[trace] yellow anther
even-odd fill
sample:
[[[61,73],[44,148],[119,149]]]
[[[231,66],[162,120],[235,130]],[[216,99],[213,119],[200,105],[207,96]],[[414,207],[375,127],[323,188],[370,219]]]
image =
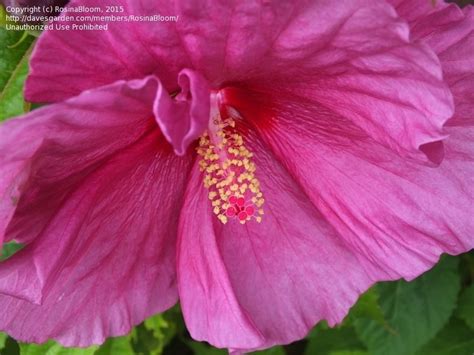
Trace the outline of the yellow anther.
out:
[[[224,224],[225,224],[229,221],[228,220],[226,216],[221,214],[222,215],[218,215],[218,219]]]
[[[199,166],[200,171],[205,173],[203,181],[205,188],[209,189],[208,197],[213,208],[213,212],[223,224],[227,224],[230,218],[236,219],[243,225],[252,218],[261,223],[263,212],[262,206],[264,202],[263,195],[260,190],[260,183],[255,176],[256,166],[251,160],[252,154],[245,146],[242,136],[235,131],[235,122],[230,118],[222,123],[218,114],[214,120],[209,132],[205,134],[200,138],[197,152],[200,157]],[[257,207],[248,215],[243,214],[248,206]]]

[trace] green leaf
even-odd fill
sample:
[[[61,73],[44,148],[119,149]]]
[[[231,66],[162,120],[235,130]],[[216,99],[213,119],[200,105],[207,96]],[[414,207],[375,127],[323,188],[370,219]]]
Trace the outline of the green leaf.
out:
[[[21,41],[24,35],[24,31],[17,31],[7,30],[0,27],[0,91],[3,91],[13,72],[30,47],[33,41],[33,38],[27,38]]]
[[[12,74],[11,79],[0,94],[0,121],[4,120],[7,118],[17,116],[23,114],[25,111],[26,104],[24,100],[23,91],[24,84],[29,70],[28,66],[29,52],[27,52],[20,62],[15,70]]]
[[[344,351],[366,350],[364,344],[359,340],[355,331],[352,327],[343,326],[338,328],[329,328],[324,325],[326,324],[319,324],[310,334],[308,338],[308,343],[305,351],[305,355],[321,355],[332,354],[333,352]]]
[[[152,332],[154,339],[156,339],[158,345],[154,353],[155,354],[162,354],[164,348],[172,339],[176,334],[178,329],[178,325],[182,320],[181,315],[178,310],[173,309],[163,314],[159,314],[149,318],[144,322],[144,327]]]
[[[163,342],[168,337],[172,337],[175,333],[172,329],[174,325],[166,320],[162,313],[157,315],[153,316],[144,321],[144,325],[146,329],[151,330],[153,336]]]
[[[0,350],[4,348],[6,340],[8,336],[4,333],[1,333],[0,331]]]
[[[10,20],[7,20],[7,13],[4,5],[2,4],[0,4],[0,26],[4,27],[8,24],[15,24],[15,22]]]
[[[131,343],[131,336],[130,335],[126,336],[113,338],[109,338],[97,351],[95,351],[94,355],[128,355],[134,353]]]
[[[269,349],[255,352],[250,353],[253,355],[286,355],[286,353],[283,347],[279,346],[276,346]]]
[[[385,326],[374,320],[359,319],[354,323],[360,338],[368,346],[370,354],[397,355],[403,354],[408,355],[413,354],[422,346],[432,339],[437,332],[445,325],[454,309],[460,286],[460,278],[457,272],[458,259],[446,257],[434,268],[412,282],[400,281],[381,284],[377,286],[380,297],[380,304],[385,316],[388,326]]]
[[[41,345],[31,344],[20,344],[21,355],[93,355],[96,350],[97,350],[97,346],[86,348],[66,348],[52,341],[50,341]]]
[[[464,320],[469,327],[474,331],[474,284],[472,284],[462,292],[458,302],[458,306],[457,313],[458,317]]]
[[[21,40],[24,32],[8,31],[4,28],[0,28],[0,117],[0,121],[12,116],[18,115],[23,113],[25,104],[23,96],[23,86],[28,70],[28,61],[33,45],[33,39],[30,35]]]
[[[463,254],[458,257],[460,260],[460,271],[462,278],[462,280],[466,280],[467,284],[470,284],[474,282],[474,250],[469,251],[471,252],[465,253]]]
[[[18,251],[24,247],[22,246],[24,245],[13,242],[9,242],[4,244],[0,254],[0,261],[6,260],[8,258],[14,254]]]
[[[132,338],[134,351],[137,353],[145,353],[151,355],[161,355],[164,349],[177,333],[185,327],[179,307],[176,306],[164,313],[156,315],[147,319],[144,323],[134,329]]]
[[[383,312],[378,302],[379,296],[375,287],[373,287],[360,296],[357,302],[351,309],[349,315],[345,321],[353,321],[356,319],[364,318],[376,321],[382,325],[386,324]]]
[[[186,341],[187,346],[192,349],[195,354],[196,355],[227,355],[228,353],[226,350],[218,349],[210,346],[205,343],[201,342],[191,341]]]
[[[439,332],[433,340],[421,348],[417,353],[417,355],[470,355],[474,354],[474,332],[465,325],[462,321],[455,318],[453,318],[441,332]]]

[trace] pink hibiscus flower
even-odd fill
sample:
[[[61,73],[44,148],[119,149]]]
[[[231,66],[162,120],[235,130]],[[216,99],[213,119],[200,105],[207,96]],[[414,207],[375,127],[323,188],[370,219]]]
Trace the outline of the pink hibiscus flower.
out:
[[[432,267],[442,253],[459,254],[474,247],[473,196],[473,75],[474,25],[472,8],[462,11],[453,5],[411,9],[413,1],[393,2],[413,27],[413,32],[390,4],[377,0],[295,2],[133,1],[121,1],[126,14],[179,16],[176,22],[111,22],[106,32],[68,31],[43,33],[35,50],[25,93],[30,101],[54,103],[0,127],[0,241],[16,240],[28,246],[0,265],[0,328],[20,340],[37,343],[53,338],[68,346],[85,346],[127,333],[132,326],[180,301],[188,329],[194,338],[242,352],[301,339],[316,322],[325,318],[331,326],[341,321],[360,294],[376,281],[403,278],[410,280]],[[73,4],[95,6],[97,0],[84,0]]]

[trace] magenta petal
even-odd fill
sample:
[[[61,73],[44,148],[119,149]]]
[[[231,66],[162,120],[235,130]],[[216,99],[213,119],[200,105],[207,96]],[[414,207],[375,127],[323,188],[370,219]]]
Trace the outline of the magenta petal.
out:
[[[0,250],[2,247],[6,229],[15,211],[15,207],[21,194],[21,189],[28,177],[28,163],[23,161],[12,161],[14,162],[5,163],[2,167],[1,172],[2,174],[0,180]]]
[[[276,72],[283,68],[275,66],[274,58],[268,55],[278,35],[292,19],[298,4],[289,2],[274,2],[264,3],[249,1],[238,2],[192,1],[137,1],[115,0],[114,6],[125,6],[125,15],[148,16],[178,16],[178,22],[117,21],[108,23],[108,30],[91,32],[78,30],[62,31],[48,31],[41,36],[32,57],[30,74],[26,86],[26,97],[33,102],[55,102],[74,96],[84,90],[112,83],[117,80],[128,80],[153,74],[159,76],[168,92],[177,89],[176,77],[182,68],[192,68],[200,72],[215,88],[226,81],[257,74],[262,70]],[[72,0],[70,6],[81,5],[88,7],[104,5],[98,0]]]
[[[437,57],[424,45],[411,43],[408,26],[398,18],[393,8],[384,2],[357,0],[349,2],[258,2],[244,1],[234,3],[209,1],[131,2],[120,0],[115,5],[124,4],[127,13],[137,15],[166,14],[179,16],[179,21],[166,23],[122,22],[109,23],[109,30],[89,36],[87,31],[49,31],[41,37],[31,60],[31,72],[26,89],[27,98],[34,101],[56,101],[78,93],[82,90],[112,82],[118,79],[129,79],[154,74],[159,77],[168,92],[174,92],[178,87],[176,79],[182,68],[191,68],[207,80],[213,89],[232,83],[246,82],[285,88],[297,96],[311,99],[317,98],[317,103],[353,121],[373,138],[398,152],[401,156],[417,156],[422,160],[428,159],[437,164],[444,158],[442,140],[447,136],[441,129],[453,110],[451,94],[442,80],[442,72]],[[179,153],[184,149],[171,136],[171,132],[180,130],[176,127],[167,135]],[[81,5],[94,6],[98,0],[82,0]],[[171,111],[179,114],[188,108],[177,105]],[[96,60],[97,53],[102,53],[101,60]]]
[[[439,164],[443,157],[443,140],[448,136],[442,128],[453,114],[453,98],[448,86],[443,79],[440,61],[431,48],[424,43],[412,42],[407,24],[397,17],[395,11],[384,2],[360,3],[356,1],[348,3],[331,3],[311,2],[306,12],[296,12],[294,18],[280,35],[273,48],[272,56],[289,67],[267,78],[267,72],[262,69],[261,77],[250,77],[238,85],[238,89],[247,93],[247,98],[229,103],[241,112],[243,106],[253,106],[251,114],[244,116],[248,119],[272,121],[272,117],[280,117],[280,111],[288,112],[287,118],[309,121],[326,142],[344,140],[349,143],[355,139],[353,126],[360,128],[355,135],[369,136],[404,157],[417,160],[429,165]],[[268,106],[268,102],[278,102],[279,106],[264,112],[265,117],[261,117],[259,106]],[[316,21],[320,26],[312,26]]]
[[[410,43],[408,26],[401,21],[390,7],[380,2],[352,13],[342,20],[336,32],[314,56],[307,59],[305,66],[313,65],[313,71],[306,70],[307,77],[275,87],[275,83],[269,89],[277,92],[281,96],[280,87],[289,92],[297,98],[298,96],[348,118],[373,138],[404,156],[419,154],[421,159],[427,159],[418,151],[421,150],[432,162],[439,163],[443,153],[441,141],[447,136],[441,129],[453,113],[452,97],[447,85],[443,82],[441,66],[438,59],[430,48],[422,44]],[[286,37],[293,48],[298,46],[299,27],[292,26],[280,36],[281,42]],[[299,40],[303,45],[305,38],[300,36]],[[308,51],[314,47],[307,45]]]
[[[11,161],[25,162],[18,173],[25,174],[23,184],[12,190],[20,191],[14,213],[7,228],[6,239],[14,238],[28,244],[22,251],[0,264],[0,328],[23,342],[42,342],[53,338],[68,346],[86,346],[104,341],[106,337],[123,335],[148,316],[166,309],[177,301],[175,274],[175,245],[178,216],[190,159],[176,157],[153,120],[152,108],[157,89],[157,80],[151,78],[140,81],[123,82],[85,93],[66,102],[34,111],[24,117],[6,122],[0,129],[1,144],[0,161],[1,170]],[[35,301],[36,305],[21,299]]]
[[[180,301],[187,327],[194,339],[199,340],[205,340],[218,347],[227,347],[236,346],[250,348],[259,347],[264,341],[262,336],[236,298],[234,289],[218,246],[218,241],[213,224],[215,218],[210,210],[207,192],[202,185],[202,178],[197,166],[195,166],[189,182],[185,204],[182,211],[180,223],[177,264]]]
[[[118,80],[127,80],[140,78],[153,74],[159,77],[169,92],[177,88],[176,77],[180,70],[191,65],[186,52],[181,43],[173,22],[129,22],[117,21],[109,23],[108,31],[92,31],[73,30],[65,31],[46,31],[39,39],[32,56],[30,74],[26,83],[25,95],[31,102],[56,102],[75,96],[85,90],[112,83]],[[151,2],[139,1],[114,0],[114,6],[124,6],[126,14],[141,15],[176,15],[172,2],[159,0]],[[83,6],[88,7],[103,6],[103,3],[96,0],[72,0],[68,6]]]
[[[250,77],[268,77],[270,72],[274,76],[284,71],[291,72],[297,69],[295,63],[284,63],[274,55],[277,39],[283,31],[296,21],[299,15],[305,12],[316,13],[311,7],[301,1],[225,1],[203,0],[199,1],[175,0],[175,10],[181,18],[176,24],[176,29],[195,69],[200,71],[209,81],[217,86],[227,82],[238,81]],[[318,23],[319,18],[313,20]]]
[[[398,13],[403,19],[408,21],[410,24],[414,21],[421,17],[423,17],[428,14],[445,8],[447,5],[444,0],[435,1],[415,0],[388,0],[388,2],[394,6]]]
[[[462,10],[453,4],[446,6],[438,6],[418,16],[410,22],[413,38],[427,43],[437,54],[441,62],[445,78],[453,94],[456,109],[455,116],[449,121],[447,125],[456,125],[473,124],[474,120],[474,62],[471,57],[474,52],[474,9],[471,5]],[[402,16],[408,16],[405,6],[408,6],[409,1],[402,1],[398,9]]]
[[[152,108],[159,84],[156,78],[151,77],[140,81],[120,82],[93,92],[89,90],[73,100],[67,101],[59,105],[37,110],[21,118],[7,121],[0,126],[0,166],[7,179],[1,179],[1,191],[9,191],[9,196],[1,200],[1,211],[9,211],[17,207],[23,211],[21,223],[17,218],[8,231],[0,230],[7,240],[16,239],[22,242],[30,242],[43,228],[44,224],[55,212],[65,197],[80,184],[82,178],[93,171],[103,162],[150,131],[157,128],[153,118]],[[36,203],[47,205],[47,209],[37,208]],[[58,156],[63,156],[61,164],[57,164]]]
[[[225,225],[221,224],[212,213],[206,190],[202,185],[202,178],[196,166],[186,194],[186,202],[181,214],[178,256],[178,273],[180,300],[186,324],[194,339],[208,341],[215,346],[239,349],[245,351],[290,342],[304,337],[317,321],[326,318],[331,326],[341,321],[350,307],[371,282],[353,252],[345,246],[335,231],[329,226],[304,193],[275,159],[256,142],[255,137],[246,136],[247,146],[254,152],[258,178],[266,201],[264,207],[265,213],[261,225],[252,220],[243,225],[236,220],[231,220]]]
[[[100,164],[156,126],[152,119],[151,107],[156,93],[156,79],[148,79],[140,82],[119,83],[95,92],[87,92],[75,99],[56,106],[37,110],[21,118],[7,121],[0,126],[0,167],[1,171],[0,188],[2,195],[0,202],[1,223],[0,230],[0,238],[4,237],[8,240],[16,239],[22,242],[29,242],[44,228],[44,224],[56,211],[66,196],[79,185],[82,178],[97,168]],[[5,232],[9,219],[3,216],[16,214],[16,218]],[[58,156],[63,156],[61,164],[57,164]],[[49,207],[43,209],[40,205]]]
[[[361,140],[352,145],[332,147],[321,143],[308,127],[296,136],[289,131],[294,127],[288,126],[285,120],[278,120],[281,124],[273,126],[271,135],[262,130],[263,135],[314,203],[340,234],[347,246],[361,255],[365,267],[372,276],[380,280],[402,277],[412,279],[436,263],[441,253],[459,254],[474,247],[474,221],[471,216],[474,205],[473,179],[474,171],[473,128],[449,129],[450,136],[446,142],[446,157],[439,168],[427,167],[402,159],[386,148],[369,139]]]
[[[187,147],[195,140],[204,133],[209,123],[210,105],[210,89],[205,79],[198,73],[188,69],[184,69],[179,73],[178,82],[181,88],[181,92],[176,96],[175,100],[171,98],[168,92],[161,86],[154,104],[155,117],[163,133],[167,139],[173,146],[177,155],[181,155],[185,154]]]

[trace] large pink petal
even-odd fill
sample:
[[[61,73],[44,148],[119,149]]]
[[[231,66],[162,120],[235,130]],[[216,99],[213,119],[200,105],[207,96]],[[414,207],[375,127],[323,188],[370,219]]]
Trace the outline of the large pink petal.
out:
[[[98,90],[88,91],[77,98],[55,106],[35,111],[24,118],[9,121],[2,126],[0,132],[0,160],[2,172],[0,183],[0,193],[3,198],[0,204],[0,238],[15,239],[24,242],[31,240],[43,227],[42,223],[55,213],[67,194],[76,187],[86,175],[93,171],[112,155],[138,139],[149,131],[161,127],[163,133],[180,155],[184,155],[186,147],[201,134],[207,125],[209,117],[209,95],[206,83],[202,84],[196,74],[183,71],[182,76],[191,80],[190,99],[172,100],[158,78],[151,76],[145,79],[127,82],[119,82]],[[19,203],[16,220],[11,223],[9,230],[5,231],[12,214]],[[37,203],[49,205],[47,209],[36,208]],[[59,154],[65,162],[57,164]]]
[[[265,214],[261,225],[252,220],[244,226],[233,220],[224,225],[213,215],[200,173],[195,169],[188,188],[180,222],[180,237],[178,255],[178,274],[180,299],[187,326],[194,339],[208,341],[215,346],[246,350],[267,347],[273,344],[287,343],[302,338],[317,321],[326,318],[331,325],[341,321],[350,307],[371,282],[353,252],[344,246],[343,240],[324,220],[305,194],[282,167],[276,161],[274,156],[261,146],[256,137],[247,135],[246,144],[255,154],[257,173],[265,198]]]
[[[127,83],[121,82],[100,90],[85,93],[77,98],[58,105],[37,110],[21,118],[9,120],[0,126],[0,169],[1,173],[0,186],[0,238],[15,239],[25,243],[31,240],[43,229],[45,223],[57,210],[66,196],[88,175],[114,154],[136,141],[157,126],[153,119],[152,109],[157,89],[156,79],[151,78],[141,82]],[[16,211],[15,220],[9,225],[11,216]],[[38,208],[39,204],[48,208]],[[10,230],[5,232],[8,225]]]
[[[125,12],[112,15],[157,16],[178,16],[178,22],[118,21],[109,21],[107,31],[48,31],[39,39],[31,61],[31,73],[26,86],[26,95],[29,100],[43,102],[57,101],[76,95],[81,91],[113,82],[120,79],[130,79],[154,74],[161,78],[168,92],[177,89],[177,74],[184,68],[196,69],[216,88],[224,82],[259,72],[258,68],[266,68],[268,61],[261,63],[264,58],[272,59],[267,55],[278,35],[292,19],[298,5],[290,2],[276,2],[264,4],[248,0],[223,2],[207,1],[169,1],[119,0],[114,2],[114,6],[124,6]],[[103,6],[102,2],[95,0],[72,1],[69,5]]]
[[[178,89],[176,77],[181,68],[190,67],[190,62],[177,34],[174,22],[118,21],[97,22],[102,25],[108,23],[108,31],[88,31],[80,30],[58,31],[48,31],[40,37],[33,53],[31,64],[31,74],[27,80],[25,96],[30,100],[37,102],[50,102],[59,101],[77,95],[82,91],[121,80],[141,78],[147,75],[154,74],[160,78],[168,91]],[[138,15],[174,15],[173,3],[168,1],[150,1],[122,0],[114,1],[114,6],[124,6],[126,13],[107,13],[103,2],[95,0],[78,0],[70,2],[70,6],[102,7],[104,16]]]
[[[474,145],[474,129],[467,119],[459,120],[460,127],[449,127],[445,130],[451,135],[446,141],[446,158],[439,168],[422,167],[409,160],[402,160],[391,151],[373,141],[351,121],[317,102],[318,97],[302,97],[284,90],[273,84],[272,91],[258,90],[241,97],[230,95],[230,103],[257,126],[261,137],[272,147],[276,156],[289,170],[293,179],[298,182],[313,204],[337,231],[339,240],[356,255],[362,266],[372,280],[387,280],[402,277],[412,279],[430,268],[443,252],[458,254],[474,247],[474,222],[472,218],[474,211]],[[456,57],[461,61],[468,60],[463,51]],[[255,275],[255,269],[247,271],[246,277]],[[463,43],[469,42],[462,35]],[[268,297],[260,303],[268,302]],[[271,198],[267,196],[267,205]]]
[[[450,125],[463,124],[474,125],[474,62],[471,55],[474,51],[474,7],[470,7],[463,9],[463,17],[458,15],[457,20],[450,25],[457,28],[458,32],[453,36],[457,39],[450,43],[449,47],[445,48],[437,54],[441,60],[446,79],[454,96],[455,108],[455,114],[453,119],[448,122]]]
[[[274,88],[279,85],[304,97],[317,97],[318,102],[331,110],[351,119],[376,139],[406,156],[415,153],[420,149],[434,162],[439,163],[443,155],[441,139],[445,137],[441,130],[444,123],[452,114],[451,96],[441,77],[441,68],[436,57],[427,46],[410,44],[408,26],[399,19],[391,8],[380,2],[346,2],[330,3],[318,1],[304,5],[299,4],[291,11],[291,16],[272,41],[266,53],[253,62],[254,67],[243,73],[235,69],[228,80],[231,84],[242,81]],[[200,35],[192,30],[192,22],[187,21],[183,27],[188,28],[189,36],[178,26],[185,39],[189,37],[195,53],[201,53],[207,60],[202,62],[219,67],[214,61],[217,54],[211,57],[212,52],[205,45],[209,30]],[[206,29],[217,21],[212,17],[206,21],[202,20]],[[195,5],[188,5],[203,18],[203,11],[198,11]],[[243,41],[228,41],[229,45],[239,46]],[[251,58],[253,51],[248,51],[247,57]],[[232,58],[227,51],[225,59]],[[227,32],[215,31],[220,34]]]
[[[178,22],[109,22],[109,30],[104,32],[76,31],[51,31],[42,35],[32,59],[32,68],[26,91],[28,97],[34,101],[56,101],[75,94],[82,90],[119,79],[139,77],[153,73],[160,77],[169,92],[178,88],[176,80],[179,71],[187,67],[201,73],[213,88],[249,81],[283,83],[304,95],[318,94],[318,101],[333,110],[351,118],[374,138],[405,155],[422,150],[432,161],[439,163],[443,155],[441,139],[445,137],[440,129],[452,113],[451,95],[441,80],[441,70],[436,56],[425,46],[410,44],[408,26],[397,17],[394,9],[382,2],[364,0],[331,2],[323,1],[273,2],[235,1],[227,2],[203,1],[146,2],[121,0],[116,5],[125,5],[125,14],[144,15],[178,15]],[[85,0],[83,5],[96,5],[98,0]]]
[[[280,46],[284,46],[287,52],[286,56],[300,56],[299,72],[307,75],[296,80],[287,80],[279,85],[273,80],[268,90],[280,86],[298,96],[314,100],[325,108],[352,120],[355,124],[364,129],[371,137],[396,151],[403,156],[414,155],[419,149],[437,164],[442,160],[443,153],[441,140],[446,136],[442,131],[442,127],[453,111],[451,94],[443,81],[440,63],[430,48],[422,44],[414,44],[410,42],[408,26],[397,17],[393,9],[380,2],[355,8],[358,4],[350,5],[340,2],[340,6],[346,8],[338,12],[345,16],[332,15],[332,26],[311,26],[314,13],[305,13],[286,30],[279,38]],[[309,46],[310,31],[301,33],[301,28],[305,25],[317,33],[326,27],[325,39],[318,48],[314,43]],[[329,12],[317,7],[323,7],[320,2],[314,2],[320,16]],[[257,83],[260,87],[265,83]]]
[[[103,342],[106,337],[122,335],[151,314],[165,310],[177,301],[175,266],[175,250],[178,216],[190,162],[189,157],[178,158],[160,132],[153,118],[153,103],[157,90],[156,79],[147,79],[139,82],[118,83],[34,112],[26,117],[7,122],[1,129],[2,145],[10,154],[1,159],[29,159],[28,169],[17,205],[6,234],[28,244],[24,249],[0,265],[0,328],[21,341],[40,342],[53,338],[68,346],[83,346]],[[23,146],[30,139],[32,148]]]
[[[345,120],[322,110],[307,111],[306,105],[292,111],[280,108],[278,117],[265,126],[257,123],[262,138],[269,144],[282,163],[288,168],[315,205],[340,234],[348,247],[361,256],[361,260],[371,276],[377,279],[389,279],[401,277],[412,279],[432,266],[443,252],[456,254],[467,251],[474,246],[474,222],[471,216],[474,208],[474,164],[473,127],[447,128],[450,136],[446,141],[446,158],[439,168],[420,166],[409,160],[404,160],[366,136],[347,120],[345,129],[352,135],[342,136],[337,134],[337,126],[330,136],[317,123],[312,121],[313,117],[325,119],[329,116],[342,124]]]
[[[396,151],[399,155],[425,161],[426,157],[437,165],[443,158],[443,139],[447,137],[442,127],[453,114],[452,95],[442,77],[442,68],[436,55],[425,43],[411,43],[408,26],[396,14],[392,8],[381,2],[360,4],[356,2],[331,4],[322,2],[312,2],[310,7],[301,12],[297,12],[286,28],[282,31],[269,54],[275,64],[260,68],[260,74],[228,85],[254,91],[250,95],[272,93],[272,100],[289,93],[294,97],[292,105],[299,101],[311,102],[321,110],[334,113],[331,117],[341,116],[349,119],[375,140]],[[344,128],[341,122],[320,122],[328,126],[338,126],[343,134]],[[270,72],[280,64],[280,73]],[[313,21],[321,25],[312,26]]]
[[[411,24],[416,21],[420,18],[425,16],[428,14],[445,8],[447,5],[444,0],[427,1],[423,0],[388,0],[386,1],[393,5],[401,17],[406,20]]]
[[[450,125],[472,124],[474,117],[474,62],[471,57],[474,52],[474,8],[470,6],[462,10],[453,4],[446,6],[439,6],[418,16],[410,22],[413,38],[422,41],[430,46],[437,54],[441,62],[445,78],[454,96],[455,108],[455,117],[447,123]],[[407,14],[402,10],[408,1],[403,1],[398,9],[403,17]]]
[[[161,14],[174,14],[180,16],[176,23],[149,23],[145,22],[111,23],[109,31],[93,33],[86,31],[52,31],[42,36],[32,60],[32,73],[27,86],[27,96],[36,101],[59,100],[85,89],[123,78],[131,78],[151,73],[158,74],[168,91],[177,89],[176,77],[179,70],[188,67],[200,72],[213,87],[252,81],[284,84],[302,96],[317,96],[320,103],[334,111],[350,118],[377,140],[404,155],[417,154],[424,158],[419,149],[437,164],[443,159],[442,126],[452,113],[451,95],[442,81],[440,65],[435,55],[426,46],[410,44],[408,26],[401,21],[391,7],[378,1],[369,1],[292,3],[280,2],[260,4],[250,1],[228,3],[177,1],[173,4],[130,2],[122,1],[128,13],[150,15],[159,9]],[[94,5],[96,0],[86,0],[85,5]],[[94,60],[97,53],[103,53],[100,61]],[[82,55],[77,63],[78,52]]]

